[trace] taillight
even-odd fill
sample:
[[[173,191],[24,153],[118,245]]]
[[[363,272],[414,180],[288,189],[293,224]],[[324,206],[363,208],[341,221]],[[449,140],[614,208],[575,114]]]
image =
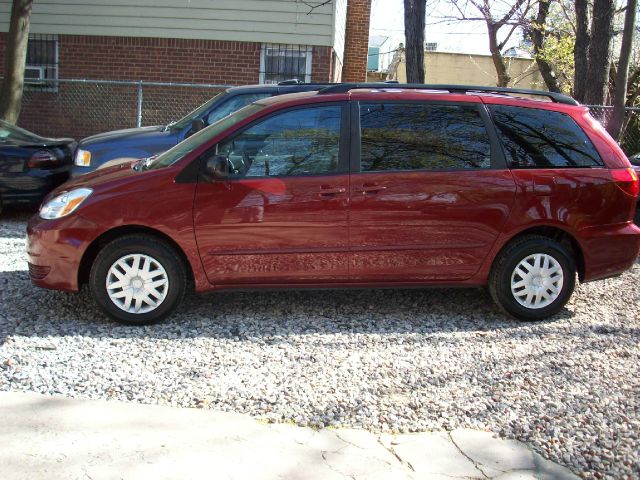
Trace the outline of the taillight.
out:
[[[625,193],[633,197],[637,197],[640,191],[640,186],[637,173],[633,168],[629,168],[625,169],[612,169],[610,170],[612,178],[618,187]]]
[[[34,153],[30,158],[28,162],[28,168],[38,168],[57,165],[59,162],[58,158],[49,151],[42,150]]]

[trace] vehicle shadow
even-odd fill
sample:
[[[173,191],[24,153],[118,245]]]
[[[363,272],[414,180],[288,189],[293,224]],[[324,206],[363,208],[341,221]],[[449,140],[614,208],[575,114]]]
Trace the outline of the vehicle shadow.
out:
[[[134,338],[138,337],[166,339],[209,337],[237,340],[268,337],[275,339],[297,335],[355,333],[389,335],[414,333],[435,335],[446,332],[486,332],[499,329],[517,329],[530,323],[522,323],[508,317],[496,308],[486,290],[456,288],[264,291],[233,291],[212,293],[204,295],[189,294],[175,313],[162,323],[144,327],[122,325],[106,317],[94,303],[87,289],[75,295],[41,289],[31,285],[26,271],[0,272],[0,342],[9,336],[87,336],[97,338]],[[553,319],[536,324],[541,326],[568,318],[572,313],[566,309]]]

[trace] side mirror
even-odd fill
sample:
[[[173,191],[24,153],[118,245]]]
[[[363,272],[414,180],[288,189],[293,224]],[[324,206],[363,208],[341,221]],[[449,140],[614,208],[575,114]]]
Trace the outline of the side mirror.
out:
[[[205,169],[207,176],[211,179],[223,179],[228,178],[231,174],[231,165],[227,157],[219,155],[209,159],[206,162]]]
[[[197,132],[201,130],[205,127],[204,122],[202,119],[198,118],[192,120],[191,133],[192,134]]]

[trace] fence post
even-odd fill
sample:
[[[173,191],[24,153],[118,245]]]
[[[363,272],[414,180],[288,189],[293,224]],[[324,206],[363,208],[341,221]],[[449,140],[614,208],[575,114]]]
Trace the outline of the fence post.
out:
[[[142,107],[143,95],[143,91],[142,80],[138,81],[137,90],[137,126],[138,128],[142,126]]]

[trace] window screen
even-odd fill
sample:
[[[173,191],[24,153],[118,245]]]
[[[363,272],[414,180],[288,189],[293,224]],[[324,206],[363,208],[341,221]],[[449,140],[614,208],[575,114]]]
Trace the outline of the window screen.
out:
[[[496,105],[489,107],[503,145],[507,161],[514,168],[551,168],[604,166],[602,161],[588,137],[570,116],[563,113],[539,109]]]
[[[412,103],[407,104],[389,103],[363,103],[360,107],[361,141],[361,171],[464,169],[490,168],[491,164],[491,152],[490,141],[483,121],[475,105],[464,106],[454,105]]]

